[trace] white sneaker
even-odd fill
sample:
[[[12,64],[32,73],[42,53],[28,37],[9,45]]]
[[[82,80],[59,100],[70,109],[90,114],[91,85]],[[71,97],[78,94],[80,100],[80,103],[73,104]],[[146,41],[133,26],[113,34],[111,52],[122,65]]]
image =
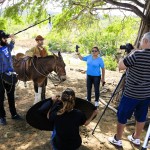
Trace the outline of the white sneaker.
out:
[[[115,136],[111,137],[109,137],[108,140],[111,144],[121,147],[122,147],[122,140],[117,140],[116,141]]]
[[[99,107],[99,102],[97,101],[95,101],[95,106],[98,107]]]
[[[138,146],[140,145],[140,139],[134,139],[133,135],[130,135],[127,137],[129,141]]]

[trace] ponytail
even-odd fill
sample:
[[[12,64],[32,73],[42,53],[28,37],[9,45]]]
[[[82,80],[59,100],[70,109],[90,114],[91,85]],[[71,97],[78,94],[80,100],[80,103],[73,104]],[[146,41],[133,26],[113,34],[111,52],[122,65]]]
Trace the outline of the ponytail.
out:
[[[62,109],[60,109],[57,113],[57,115],[61,115],[65,113],[65,112],[69,112],[74,108],[75,104],[75,92],[71,89],[67,88],[62,94],[61,99],[63,103],[63,105]]]

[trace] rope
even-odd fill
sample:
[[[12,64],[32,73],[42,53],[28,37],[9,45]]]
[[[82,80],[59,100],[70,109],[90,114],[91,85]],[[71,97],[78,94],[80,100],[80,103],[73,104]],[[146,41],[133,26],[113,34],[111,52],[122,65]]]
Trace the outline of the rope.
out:
[[[31,59],[34,69],[41,75],[45,77],[47,77],[47,75],[45,75],[38,70],[35,66],[34,61],[33,63],[33,59]]]
[[[1,75],[2,85],[5,90],[5,87],[3,82],[4,82],[8,83],[3,79],[2,74]],[[14,84],[9,84],[10,86],[10,90],[5,92],[10,93],[13,87],[13,85]],[[13,83],[13,76],[12,78],[12,83]]]
[[[51,75],[53,74],[49,72],[48,75],[45,75],[45,71],[44,74],[39,71],[36,67],[33,61],[33,59],[31,60],[34,68],[38,73],[47,78],[54,84],[55,87],[56,85],[52,80],[49,76],[50,75]],[[61,80],[57,85],[58,86],[61,82]],[[56,73],[57,71],[57,65],[56,67]],[[41,64],[39,65],[43,68]],[[56,78],[55,77],[55,79],[56,79]]]

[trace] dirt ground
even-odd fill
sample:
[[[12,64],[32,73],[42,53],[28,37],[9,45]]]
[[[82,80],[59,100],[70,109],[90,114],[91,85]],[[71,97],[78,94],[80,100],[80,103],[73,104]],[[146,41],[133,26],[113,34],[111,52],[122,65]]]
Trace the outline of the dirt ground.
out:
[[[34,98],[34,92],[32,82],[27,82],[27,88],[25,88],[23,82],[19,82],[16,88],[16,105],[18,112],[24,119],[23,121],[16,121],[12,120],[9,111],[7,100],[5,100],[5,106],[7,114],[6,120],[8,124],[5,126],[0,126],[0,150],[50,150],[50,144],[49,142],[51,133],[46,131],[42,131],[35,129],[26,123],[25,117],[28,110],[33,104]],[[94,135],[91,134],[101,114],[104,109],[104,105],[100,102],[99,113],[95,119],[86,127],[82,126],[80,131],[82,137],[83,143],[80,150],[111,150],[120,149],[115,147],[108,143],[107,138],[115,134],[116,128],[116,113],[109,109],[108,108],[103,118],[96,129]],[[81,69],[85,70],[85,65],[81,64],[77,61],[74,61],[75,57],[71,59],[72,55],[68,55],[70,56],[65,59],[66,64],[67,80],[61,84],[56,88],[50,81],[48,83],[46,95],[47,98],[55,94],[60,93],[65,89],[69,87],[75,90],[76,96],[80,97],[84,99],[86,96],[86,74],[82,73],[75,69]],[[117,71],[116,72],[112,71],[106,71],[106,79],[105,92],[101,87],[101,98],[107,102],[109,99],[122,74]],[[134,133],[134,124],[126,127],[123,138],[123,150],[129,150],[140,149],[133,146],[127,139],[127,135]],[[142,135],[142,142],[146,132],[144,131]],[[94,98],[92,101],[94,102]],[[64,54],[67,55],[69,54]]]

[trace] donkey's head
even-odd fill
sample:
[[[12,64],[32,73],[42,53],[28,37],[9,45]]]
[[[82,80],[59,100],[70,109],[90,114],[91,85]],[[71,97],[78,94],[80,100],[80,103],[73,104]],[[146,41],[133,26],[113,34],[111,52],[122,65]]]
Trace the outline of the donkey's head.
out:
[[[53,52],[54,59],[55,57],[55,62],[56,62],[54,67],[54,71],[56,72],[59,77],[61,81],[65,81],[66,79],[66,73],[65,66],[66,66],[63,60],[62,56],[60,52],[58,52],[58,56],[56,56]]]

